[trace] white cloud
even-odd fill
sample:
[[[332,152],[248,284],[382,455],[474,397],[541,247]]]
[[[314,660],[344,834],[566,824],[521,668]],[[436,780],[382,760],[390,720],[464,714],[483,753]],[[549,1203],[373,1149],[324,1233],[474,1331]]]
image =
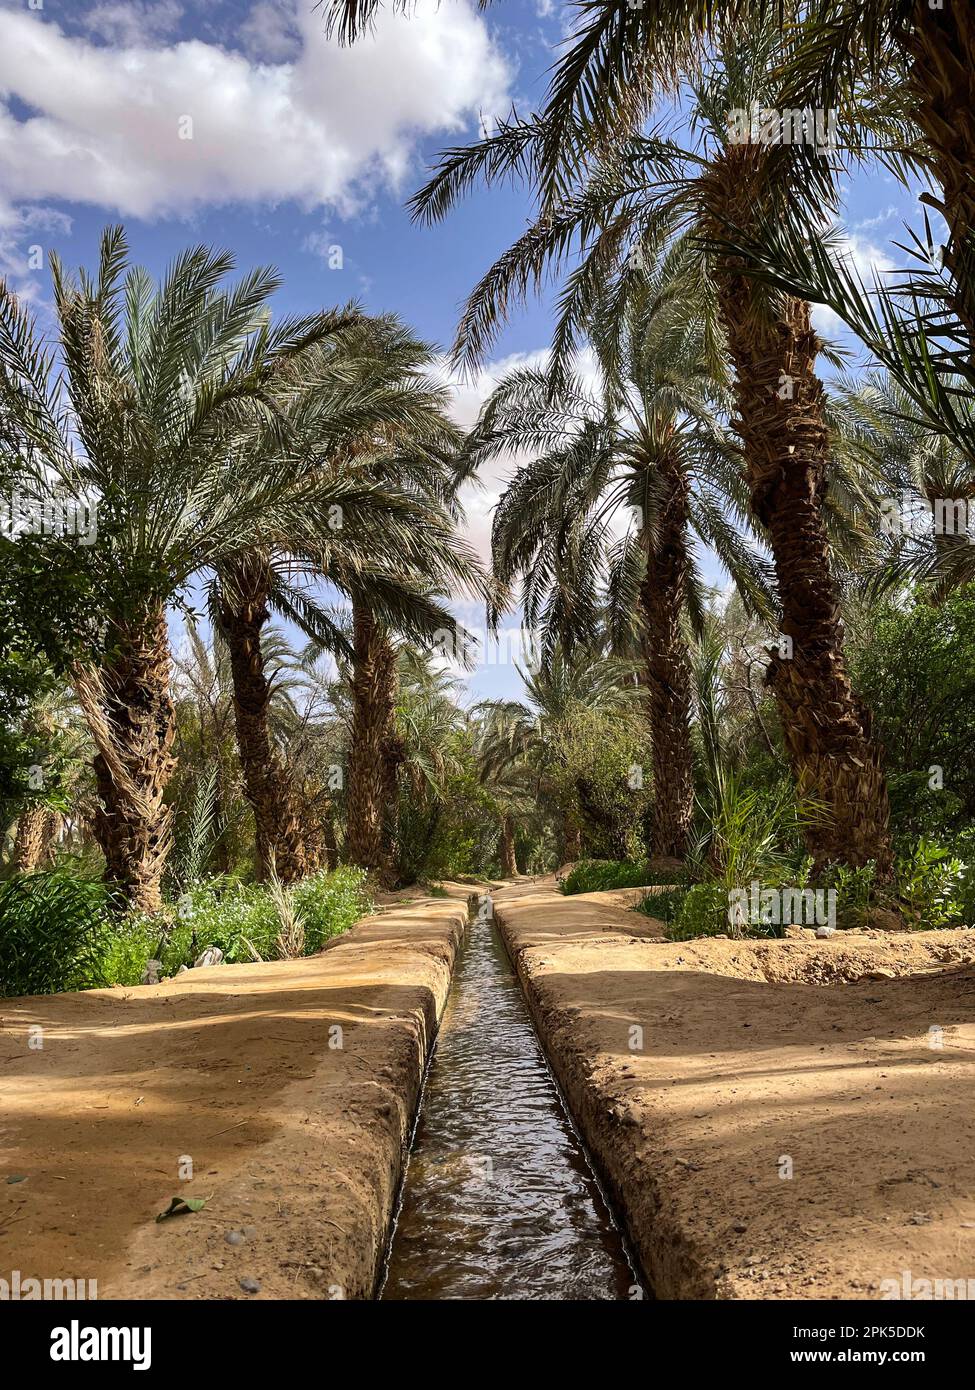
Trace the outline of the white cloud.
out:
[[[257,4],[244,28],[249,51],[264,42],[263,61],[199,40],[162,45],[130,25],[118,47],[108,48],[63,33],[55,24],[28,13],[0,8],[0,92],[18,98],[30,111],[22,118],[0,102],[0,184],[12,202],[58,198],[96,204],[124,215],[151,216],[240,200],[295,201],[305,209],[326,205],[347,212],[384,188],[398,189],[410,168],[418,139],[425,134],[463,130],[480,112],[489,118],[507,108],[509,68],[468,0],[451,0],[441,6],[424,5],[409,18],[384,11],[374,36],[344,50],[324,37],[320,13],[302,5],[296,21],[301,47],[294,61],[279,61],[281,30],[272,28],[267,5]],[[141,7],[104,5],[101,11],[124,11],[136,26]]]
[[[876,275],[881,276],[894,269],[894,264],[885,252],[868,240],[853,232],[843,238],[840,247],[840,254],[848,258],[868,286],[872,284]]]
[[[874,229],[885,224],[893,218],[897,216],[897,210],[893,205],[889,205],[885,210],[872,217],[864,219],[855,224],[854,229],[857,232]]]
[[[45,242],[52,233],[62,238],[71,234],[72,218],[55,209],[27,204],[15,207],[0,199],[0,279],[6,281],[21,300],[36,304],[41,300],[43,293],[41,280],[36,276],[46,268]],[[37,238],[44,233],[44,243]]]
[[[82,22],[88,32],[108,43],[136,46],[169,37],[176,30],[183,15],[183,6],[175,0],[103,0],[85,15]]]
[[[254,60],[266,62],[291,62],[298,58],[301,52],[302,38],[295,6],[290,0],[279,0],[276,4],[269,0],[260,0],[253,7],[238,32],[244,51]]]
[[[521,450],[494,457],[479,470],[477,483],[465,486],[460,493],[467,520],[467,538],[485,562],[490,562],[490,543],[494,509],[513,474],[530,456]],[[451,386],[453,393],[452,416],[463,429],[468,430],[474,425],[481,407],[505,375],[519,368],[532,367],[544,368],[548,358],[548,349],[539,349],[529,353],[514,353],[488,364],[472,378],[465,379],[452,372],[446,362],[442,366],[442,378]],[[576,359],[575,368],[589,389],[596,390],[597,374],[591,351],[587,349]]]
[[[896,268],[886,252],[855,232],[842,234],[837,243],[837,257],[843,259],[854,270],[865,287],[869,292],[873,287],[876,279],[883,281],[886,274]],[[836,340],[850,332],[838,315],[827,306],[813,304],[811,317],[814,328],[822,338]]]

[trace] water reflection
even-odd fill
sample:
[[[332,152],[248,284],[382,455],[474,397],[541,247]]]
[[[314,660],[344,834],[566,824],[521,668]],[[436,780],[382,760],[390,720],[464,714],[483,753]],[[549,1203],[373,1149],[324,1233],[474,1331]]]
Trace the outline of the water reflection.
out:
[[[400,1300],[472,1299],[590,1300],[631,1298],[638,1282],[562,1105],[532,1029],[525,1001],[492,921],[480,918],[473,921],[459,962],[428,1079],[382,1297]]]

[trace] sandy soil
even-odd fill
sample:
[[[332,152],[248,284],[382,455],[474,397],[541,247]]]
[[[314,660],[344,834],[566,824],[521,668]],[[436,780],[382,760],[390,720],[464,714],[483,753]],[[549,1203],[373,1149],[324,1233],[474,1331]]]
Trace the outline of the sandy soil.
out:
[[[454,955],[467,915],[467,888],[457,888],[451,897],[386,909],[308,960],[198,969],[157,986],[0,1001],[0,1274],[97,1279],[99,1298],[369,1297],[384,1245],[425,1060],[447,995]],[[209,1197],[205,1209],[156,1223],[172,1196]],[[42,1028],[43,1050],[28,1046],[35,1027]],[[179,1180],[187,1156],[193,1162],[193,1181]]]
[[[626,1220],[649,1281],[661,1298],[881,1298],[911,1279],[975,1279],[975,931],[845,934],[828,941],[662,943],[628,931],[627,917],[645,931],[640,915],[562,895],[539,883],[512,887],[495,895],[499,921],[522,978],[542,1039],[580,1127]]]

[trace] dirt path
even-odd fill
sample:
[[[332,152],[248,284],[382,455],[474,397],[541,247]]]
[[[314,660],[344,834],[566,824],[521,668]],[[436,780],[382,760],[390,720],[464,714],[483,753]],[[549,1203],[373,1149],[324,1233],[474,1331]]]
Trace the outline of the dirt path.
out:
[[[647,940],[644,918],[630,935],[632,915],[589,894],[584,904],[541,883],[511,887],[495,895],[500,926],[517,963],[540,1034],[577,1120],[626,1218],[650,1283],[662,1298],[881,1298],[915,1280],[975,1279],[975,931],[750,943],[715,940],[686,945]]]
[[[450,899],[389,906],[310,960],[199,969],[157,986],[0,1001],[0,1275],[97,1279],[99,1298],[369,1297],[376,1277],[426,1056],[446,998],[455,951],[466,921],[468,889],[458,888]],[[176,1196],[210,1197],[204,1210],[157,1223],[153,1219]],[[192,1161],[193,1180],[180,1180],[188,1162]]]

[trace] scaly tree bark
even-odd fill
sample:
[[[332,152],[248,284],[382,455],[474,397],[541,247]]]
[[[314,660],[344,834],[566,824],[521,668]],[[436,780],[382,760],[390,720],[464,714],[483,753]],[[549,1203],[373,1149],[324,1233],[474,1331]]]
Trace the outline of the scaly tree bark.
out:
[[[900,41],[910,63],[907,92],[913,99],[913,115],[930,148],[932,165],[943,190],[941,209],[950,233],[943,258],[957,285],[953,308],[967,331],[971,348],[975,353],[975,223],[975,9],[969,0],[952,0],[938,9],[927,0],[916,0],[911,28]]]
[[[563,815],[562,833],[563,849],[563,862],[574,862],[582,857],[582,839],[581,828],[574,813],[566,811]]]
[[[502,876],[508,878],[517,877],[519,872],[516,855],[515,834],[513,817],[509,812],[502,817],[501,836],[502,864]]]
[[[646,572],[639,591],[643,625],[641,637],[651,730],[654,798],[650,839],[651,855],[685,857],[694,807],[693,755],[690,731],[691,715],[691,680],[689,659],[681,621],[686,598],[688,495],[687,482],[678,466],[663,457],[656,470],[665,483],[665,499],[660,510],[655,538],[646,535]]]
[[[261,640],[262,628],[269,618],[266,581],[260,561],[244,558],[229,570],[221,590],[220,626],[230,654],[233,687],[236,736],[247,799],[254,813],[259,876],[268,876],[272,863],[280,880],[292,883],[306,873],[306,856],[299,814],[271,735],[270,722],[271,684],[266,675]]]
[[[888,793],[879,747],[871,736],[869,716],[853,692],[844,655],[838,588],[831,571],[829,546],[823,515],[829,457],[823,387],[814,370],[819,341],[812,327],[808,303],[788,296],[776,298],[773,313],[764,292],[735,257],[718,257],[715,276],[723,322],[736,372],[737,429],[742,439],[753,510],[768,531],[782,612],[782,632],[791,645],[791,654],[773,655],[766,678],[775,695],[798,794],[824,805],[826,815],[809,823],[805,838],[818,868],[835,860],[858,866],[874,859],[881,877],[892,870]],[[763,147],[751,143],[729,147],[701,180],[710,234],[720,243],[730,226],[748,226],[761,201]]]
[[[398,740],[395,727],[396,655],[393,645],[365,602],[353,596],[353,642],[352,715],[348,763],[346,857],[351,861],[388,879],[394,859],[391,820]]]
[[[18,820],[13,855],[14,868],[20,873],[31,873],[41,866],[47,858],[58,831],[59,819],[57,812],[35,801],[25,803]]]
[[[93,763],[99,804],[92,819],[93,832],[106,859],[106,880],[120,888],[133,909],[155,914],[161,906],[161,879],[171,841],[171,809],[164,805],[164,793],[175,764],[171,752],[174,736],[174,709],[170,691],[170,655],[165,612],[161,604],[139,621],[116,628],[115,650],[98,673],[89,669],[76,671],[75,687],[97,749]]]

